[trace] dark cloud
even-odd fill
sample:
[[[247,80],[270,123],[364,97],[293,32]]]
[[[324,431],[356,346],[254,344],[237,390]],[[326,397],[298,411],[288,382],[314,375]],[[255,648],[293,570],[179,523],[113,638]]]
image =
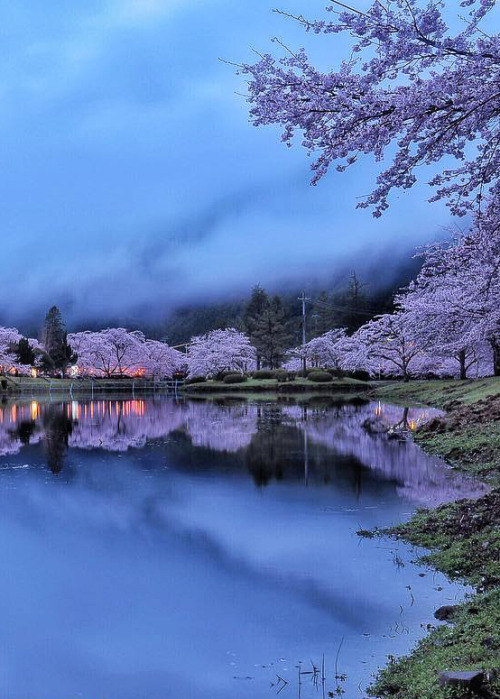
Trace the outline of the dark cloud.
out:
[[[217,59],[252,60],[252,45],[264,51],[271,47],[269,38],[278,34],[294,47],[309,43],[316,60],[326,66],[338,63],[345,49],[341,39],[304,36],[299,26],[271,13],[267,0],[210,0],[193,4],[172,0],[110,0],[81,3],[0,0],[3,60],[0,64],[1,107],[0,112],[0,235],[1,239],[0,322],[19,323],[42,314],[51,303],[61,304],[71,321],[140,316],[159,318],[178,304],[239,294],[258,280],[268,286],[291,285],[305,278],[324,278],[368,258],[379,258],[389,246],[405,257],[412,246],[433,238],[449,218],[443,207],[423,204],[428,193],[420,186],[408,197],[395,198],[391,211],[380,221],[354,208],[358,197],[369,191],[377,171],[371,160],[344,176],[333,172],[316,188],[309,187],[309,169],[300,146],[290,151],[281,145],[277,129],[255,129],[248,124],[247,103],[237,93],[245,90],[244,80]],[[289,0],[288,9],[299,12],[304,9],[302,0]],[[309,11],[321,10],[324,3],[318,1]]]

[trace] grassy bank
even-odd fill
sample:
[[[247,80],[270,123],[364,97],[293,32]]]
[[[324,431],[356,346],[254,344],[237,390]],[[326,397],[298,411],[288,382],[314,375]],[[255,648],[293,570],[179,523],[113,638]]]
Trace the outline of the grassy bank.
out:
[[[482,478],[493,486],[492,492],[476,501],[463,500],[431,510],[420,511],[406,524],[400,525],[387,533],[431,550],[424,560],[454,579],[460,579],[474,586],[477,592],[472,600],[454,611],[452,622],[435,630],[407,657],[392,661],[379,675],[370,692],[373,696],[400,699],[448,699],[452,697],[478,696],[493,697],[500,696],[500,541],[500,387],[500,378],[461,382],[434,381],[381,385],[373,393],[382,400],[406,403],[420,402],[447,409],[446,416],[435,419],[417,433],[416,439],[425,450],[443,456],[454,467]],[[484,670],[486,679],[479,694],[467,694],[465,689],[439,685],[439,672],[445,670],[478,670]]]
[[[279,381],[275,379],[263,379],[249,378],[241,383],[227,384],[222,381],[208,380],[201,383],[186,384],[182,391],[190,394],[239,393],[257,393],[261,392],[276,393],[294,393],[343,392],[356,391],[361,392],[371,388],[371,385],[359,380],[351,378],[334,379],[325,383],[311,381],[306,378],[298,377],[292,381]]]

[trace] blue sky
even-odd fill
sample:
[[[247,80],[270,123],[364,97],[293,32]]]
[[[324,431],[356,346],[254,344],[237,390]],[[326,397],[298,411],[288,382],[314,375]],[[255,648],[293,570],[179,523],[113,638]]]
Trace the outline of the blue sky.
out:
[[[309,161],[300,147],[286,149],[275,128],[257,129],[249,125],[244,82],[220,57],[233,61],[252,61],[252,47],[264,52],[273,48],[269,40],[278,34],[289,46],[305,46],[323,66],[337,67],[347,46],[341,37],[307,37],[296,24],[272,13],[275,3],[268,0],[87,0],[83,3],[58,0],[18,0],[14,3],[0,0],[0,43],[4,55],[0,65],[0,225],[1,237],[0,322],[19,322],[55,302],[71,317],[103,317],[145,309],[159,317],[176,304],[246,292],[256,281],[270,286],[311,275],[331,275],[353,255],[367,257],[389,246],[405,247],[435,238],[450,221],[444,206],[424,204],[430,192],[424,187],[394,198],[392,208],[381,220],[355,208],[356,198],[370,191],[376,170],[369,160],[342,176],[333,172],[314,188],[309,186]],[[320,14],[325,2],[288,0],[283,9]]]

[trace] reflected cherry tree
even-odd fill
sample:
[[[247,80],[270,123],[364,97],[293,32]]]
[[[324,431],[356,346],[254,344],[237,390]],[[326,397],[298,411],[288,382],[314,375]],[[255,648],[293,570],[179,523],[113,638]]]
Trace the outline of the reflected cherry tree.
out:
[[[100,450],[116,452],[145,448],[149,442],[167,450],[178,434],[194,456],[178,468],[199,468],[201,455],[197,457],[197,450],[213,452],[212,469],[221,465],[250,474],[257,486],[264,486],[273,481],[291,481],[315,484],[345,483],[361,495],[366,477],[395,483],[399,494],[418,504],[431,505],[484,492],[484,487],[453,471],[444,464],[426,454],[414,444],[409,435],[439,412],[429,408],[407,408],[377,403],[356,403],[319,400],[316,404],[291,402],[233,402],[189,401],[157,398],[151,399],[46,402],[29,401],[0,406],[0,455],[16,454],[26,446],[42,442],[46,462],[53,473],[60,473],[69,450]]]

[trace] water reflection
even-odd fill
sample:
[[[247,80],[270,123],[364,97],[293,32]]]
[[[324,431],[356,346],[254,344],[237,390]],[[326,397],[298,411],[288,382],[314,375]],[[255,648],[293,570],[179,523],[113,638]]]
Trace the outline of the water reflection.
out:
[[[300,480],[326,484],[348,480],[355,491],[361,494],[367,473],[395,483],[399,494],[419,504],[432,505],[462,497],[482,494],[486,488],[462,475],[453,472],[437,460],[426,455],[405,437],[439,412],[429,408],[410,408],[362,401],[344,402],[322,397],[302,404],[291,401],[252,403],[230,401],[118,400],[14,403],[0,407],[0,454],[15,454],[28,445],[43,442],[47,465],[54,474],[61,473],[69,449],[99,449],[116,453],[143,447],[149,442],[162,441],[168,451],[178,453],[177,466],[185,468],[206,469],[223,467],[226,455],[232,455],[229,468],[248,472],[257,486],[267,486],[271,481]]]
[[[403,653],[423,634],[422,623],[432,622],[434,609],[463,595],[463,588],[411,564],[416,554],[401,542],[357,539],[355,530],[387,526],[409,515],[414,502],[444,498],[471,489],[471,484],[424,455],[412,443],[389,438],[386,427],[404,431],[433,415],[430,411],[356,402],[344,403],[323,397],[319,400],[245,403],[161,400],[33,401],[0,405],[0,628],[0,695],[28,699],[107,698],[260,699],[297,696],[299,678],[302,699],[318,697],[318,686],[308,680],[311,660],[319,668],[325,655],[326,692],[336,690],[335,659],[343,637],[338,670],[347,675],[345,696],[356,696],[388,653]]]

